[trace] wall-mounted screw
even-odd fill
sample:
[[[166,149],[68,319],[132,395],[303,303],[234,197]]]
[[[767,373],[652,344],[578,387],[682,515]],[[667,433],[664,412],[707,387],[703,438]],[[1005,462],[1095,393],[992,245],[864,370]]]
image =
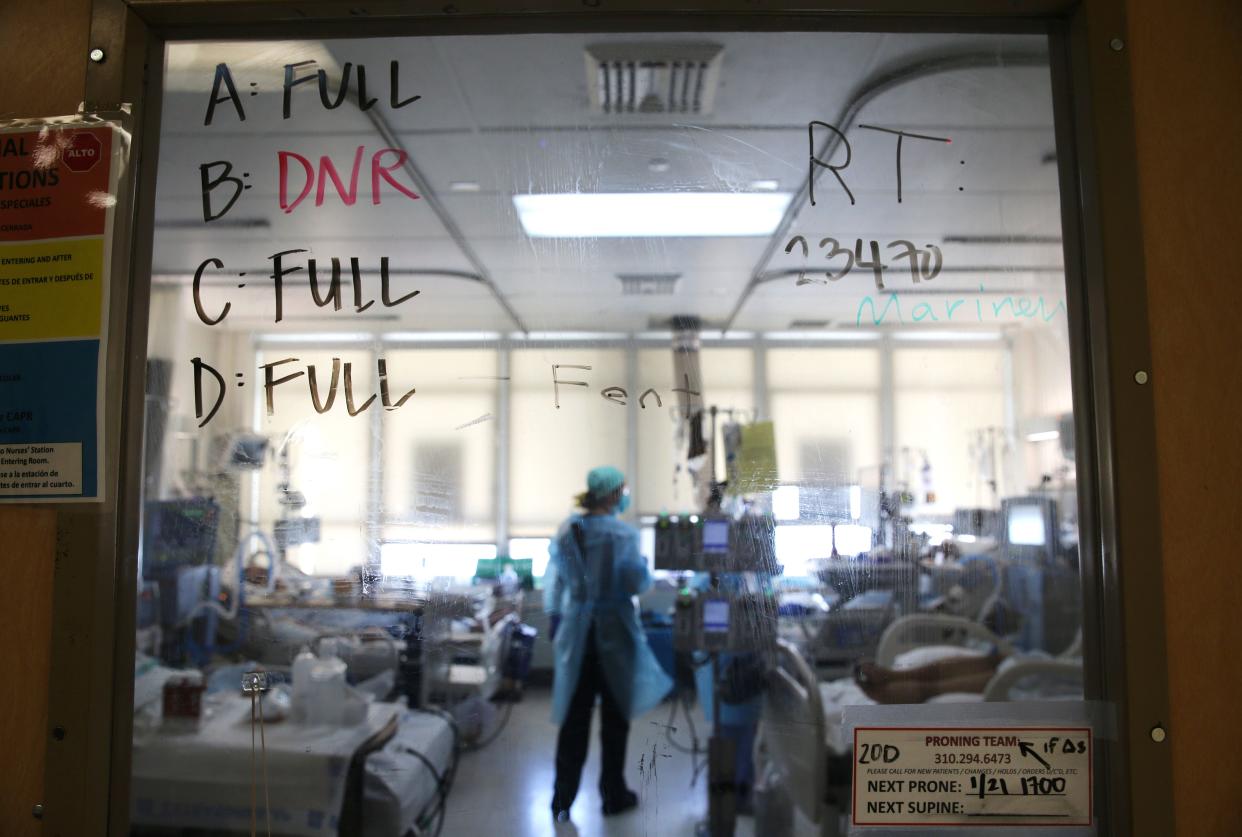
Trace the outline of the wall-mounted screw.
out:
[[[64,727],[59,725],[53,728],[52,733],[53,738],[57,741],[61,741],[65,739],[66,731]]]
[[[1139,370],[1134,374],[1134,379],[1138,384],[1143,385],[1147,383],[1149,379],[1149,376],[1147,372],[1143,370]]]
[[[95,63],[102,63],[105,61],[106,55],[103,49],[99,48],[92,48],[89,53],[89,60]]]
[[[1124,47],[1124,41],[1118,37],[1114,37],[1109,44],[1110,48],[1114,51],[1122,51]]]
[[[1151,729],[1150,734],[1152,740],[1157,743],[1165,741],[1167,734],[1165,729],[1160,725],[1156,725]]]
[[[44,811],[44,807],[42,803],[36,803],[32,809],[32,816],[36,819],[42,819]]]

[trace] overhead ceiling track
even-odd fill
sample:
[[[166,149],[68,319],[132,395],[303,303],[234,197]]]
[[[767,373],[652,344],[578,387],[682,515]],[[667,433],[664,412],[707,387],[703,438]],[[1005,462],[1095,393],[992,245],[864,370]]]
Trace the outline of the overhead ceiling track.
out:
[[[419,268],[395,268],[385,271],[389,277],[407,276],[420,277],[440,277],[487,284],[485,277],[475,272],[453,269]],[[181,285],[191,279],[190,275],[176,271],[158,271],[153,271],[152,282],[158,285]],[[227,275],[205,274],[200,281],[206,286],[231,284],[234,280]],[[281,280],[288,285],[309,284],[310,280],[308,274],[285,274]],[[381,271],[370,268],[358,271],[361,277],[375,277],[381,275]],[[243,272],[262,274],[267,268],[253,268]],[[352,276],[352,270],[342,268],[341,277]]]
[[[364,111],[379,134],[389,147],[404,152],[403,168],[414,184],[420,196],[432,211],[462,254],[475,269],[476,275],[471,278],[484,284],[517,328],[524,333],[528,333],[529,329],[493,280],[488,270],[471,246],[451,215],[437,196],[429,181],[415,163],[412,155],[406,149],[381,112],[377,108]],[[355,105],[359,104],[356,89],[349,88],[348,96]],[[342,81],[338,78],[334,80],[339,90]]]
[[[878,72],[862,82],[848,99],[833,124],[842,134],[832,133],[815,155],[820,160],[829,160],[841,141],[841,136],[849,132],[862,108],[879,95],[912,82],[945,73],[969,69],[1008,69],[1016,67],[1040,67],[1049,65],[1047,54],[1040,52],[1023,52],[999,59],[994,51],[972,50],[919,58]],[[779,224],[766,245],[736,303],[724,323],[722,331],[731,329],[742,308],[756,289],[766,281],[768,263],[789,231],[803,202],[807,197],[812,184],[818,182],[823,168],[811,168],[790,201]]]
[[[944,266],[939,272],[940,275],[958,274],[978,274],[983,273],[1001,276],[1025,273],[1039,273],[1060,274],[1064,273],[1064,267],[1057,265],[1031,265],[1017,266],[995,265]],[[804,267],[765,271],[753,280],[757,286],[799,275],[805,274],[808,281],[804,284],[824,284],[820,270]],[[893,282],[894,287],[885,287],[885,291],[902,291],[921,293],[958,292],[953,289],[936,290],[923,288],[895,287],[902,280],[898,279]],[[896,274],[899,278],[904,268],[899,268]],[[924,280],[923,284],[932,280]]]
[[[1061,235],[1028,235],[1024,234],[1004,235],[983,235],[955,234],[943,236],[942,243],[951,243],[990,245],[1013,245],[1050,244],[1061,245],[1063,241]]]

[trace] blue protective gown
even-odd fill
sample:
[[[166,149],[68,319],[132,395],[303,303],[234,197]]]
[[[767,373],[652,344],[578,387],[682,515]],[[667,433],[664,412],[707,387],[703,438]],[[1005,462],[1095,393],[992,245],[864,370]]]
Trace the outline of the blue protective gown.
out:
[[[657,706],[674,686],[645,640],[633,598],[651,586],[651,574],[638,549],[638,534],[634,528],[610,515],[573,515],[561,527],[550,546],[550,560],[545,581],[545,611],[562,619],[554,641],[555,670],[552,715],[553,723],[562,724],[577,685],[588,633],[594,621],[596,646],[610,692],[629,721]],[[586,550],[584,558],[570,528],[576,522],[581,526]]]

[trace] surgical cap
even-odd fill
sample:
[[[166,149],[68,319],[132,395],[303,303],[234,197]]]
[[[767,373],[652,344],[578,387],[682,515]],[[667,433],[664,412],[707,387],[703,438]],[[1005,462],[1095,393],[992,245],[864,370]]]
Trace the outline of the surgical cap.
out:
[[[625,482],[625,475],[618,469],[611,466],[602,466],[592,469],[587,476],[587,485],[589,493],[594,497],[599,498],[605,497],[620,488]]]

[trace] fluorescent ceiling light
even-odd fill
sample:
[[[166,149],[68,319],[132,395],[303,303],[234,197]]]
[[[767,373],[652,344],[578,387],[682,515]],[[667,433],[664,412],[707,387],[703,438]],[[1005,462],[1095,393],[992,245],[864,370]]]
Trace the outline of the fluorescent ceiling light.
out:
[[[1028,441],[1035,442],[1055,440],[1059,438],[1059,431],[1055,430],[1043,431],[1028,433],[1026,437]]]
[[[775,231],[791,198],[791,193],[638,192],[586,194],[582,193],[513,195],[513,201],[526,235],[537,238],[674,237],[765,236]]]

